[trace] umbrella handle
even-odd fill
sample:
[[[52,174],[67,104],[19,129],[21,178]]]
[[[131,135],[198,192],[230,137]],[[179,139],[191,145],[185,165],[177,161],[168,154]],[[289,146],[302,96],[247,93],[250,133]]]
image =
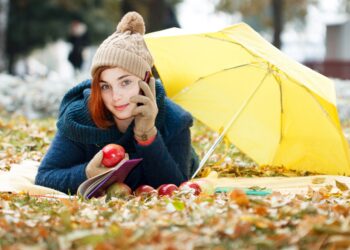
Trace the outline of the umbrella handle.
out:
[[[206,162],[213,152],[217,146],[222,140],[223,138],[236,120],[237,120],[239,116],[247,105],[249,104],[252,99],[252,98],[261,86],[268,75],[270,73],[266,73],[264,77],[260,82],[258,86],[253,90],[249,97],[245,101],[240,108],[228,123],[228,124],[220,135],[216,140],[212,146],[205,155],[201,161],[198,168],[192,176],[191,179],[193,179],[203,167]]]
[[[208,159],[211,155],[217,146],[222,140],[228,129],[225,129],[216,140],[214,143],[208,151],[204,156],[202,160],[200,161],[199,166],[195,172],[192,176],[191,179],[193,179],[199,172],[203,167]]]

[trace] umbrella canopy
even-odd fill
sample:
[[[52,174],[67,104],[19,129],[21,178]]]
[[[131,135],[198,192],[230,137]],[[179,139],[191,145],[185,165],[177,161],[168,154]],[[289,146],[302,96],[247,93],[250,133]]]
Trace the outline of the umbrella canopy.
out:
[[[216,131],[224,131],[229,140],[243,152],[258,163],[276,166],[281,165],[291,169],[331,174],[350,175],[350,159],[349,148],[342,132],[336,107],[336,100],[334,84],[331,80],[304,66],[291,59],[273,46],[247,25],[242,23],[227,28],[217,32],[198,34],[185,34],[179,29],[173,29],[152,33],[146,36],[146,43],[154,58],[156,67],[163,82],[168,95],[177,103],[192,113],[193,116]]]

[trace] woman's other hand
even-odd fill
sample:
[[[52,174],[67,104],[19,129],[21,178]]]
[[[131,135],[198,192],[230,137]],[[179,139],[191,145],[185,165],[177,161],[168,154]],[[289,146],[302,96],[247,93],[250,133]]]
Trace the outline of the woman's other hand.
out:
[[[155,123],[156,117],[158,113],[158,109],[156,101],[155,82],[154,77],[151,77],[149,84],[143,81],[139,81],[139,85],[141,90],[143,91],[144,95],[139,95],[131,97],[129,101],[136,103],[140,103],[141,105],[136,107],[132,112],[132,115],[135,116],[135,120],[134,135],[138,140],[145,141],[152,137],[156,135],[157,131],[155,127]]]

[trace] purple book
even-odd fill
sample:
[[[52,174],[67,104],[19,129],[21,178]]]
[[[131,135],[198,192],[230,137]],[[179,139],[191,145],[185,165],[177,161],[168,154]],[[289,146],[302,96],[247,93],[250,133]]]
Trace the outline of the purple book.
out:
[[[90,198],[103,196],[108,188],[110,186],[114,183],[119,182],[124,182],[124,181],[130,172],[138,163],[143,159],[139,158],[137,159],[130,159],[132,160],[123,159],[119,164],[105,172],[99,175],[92,178],[88,179],[81,184],[78,189],[77,194],[81,195],[85,198],[90,199]]]

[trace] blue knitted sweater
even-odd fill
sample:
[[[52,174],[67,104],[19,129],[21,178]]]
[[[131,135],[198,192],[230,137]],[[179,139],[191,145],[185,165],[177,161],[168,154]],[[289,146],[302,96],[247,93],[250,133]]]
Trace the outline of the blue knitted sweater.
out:
[[[142,162],[132,170],[125,181],[133,190],[143,184],[151,185],[155,188],[164,183],[173,183],[177,185],[189,178],[198,165],[197,157],[191,145],[190,128],[193,122],[192,116],[165,96],[165,92],[160,82],[156,81],[156,98],[159,111],[156,120],[157,136],[153,143],[147,146],[141,146],[134,140],[133,131],[134,123],[131,123],[125,133],[120,133],[116,126],[105,129],[98,128],[93,122],[88,109],[88,101],[91,91],[90,86],[92,81],[88,80],[79,84],[67,92],[61,103],[57,124],[57,132],[48,150],[41,163],[35,180],[36,184],[52,188],[67,193],[74,194],[81,183],[87,179],[85,168],[94,155],[106,145],[110,143],[115,143],[123,146],[131,159],[138,158],[143,158]]]

